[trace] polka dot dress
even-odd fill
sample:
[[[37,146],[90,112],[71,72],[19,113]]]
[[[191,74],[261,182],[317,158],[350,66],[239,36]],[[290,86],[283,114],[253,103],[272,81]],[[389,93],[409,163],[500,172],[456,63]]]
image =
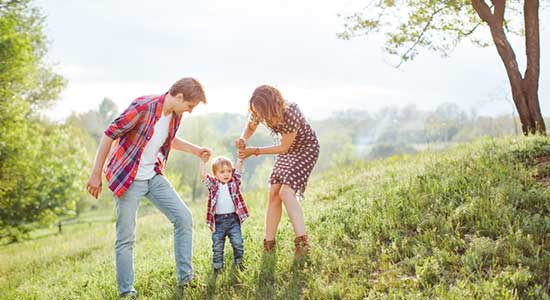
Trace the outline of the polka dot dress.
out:
[[[318,140],[315,133],[311,127],[306,121],[296,103],[290,103],[285,111],[283,122],[275,128],[271,128],[275,134],[285,134],[297,132],[296,138],[287,153],[277,155],[272,173],[270,179],[270,184],[285,184],[291,187],[296,193],[298,197],[303,198],[309,177],[314,166],[318,159],[320,148]]]

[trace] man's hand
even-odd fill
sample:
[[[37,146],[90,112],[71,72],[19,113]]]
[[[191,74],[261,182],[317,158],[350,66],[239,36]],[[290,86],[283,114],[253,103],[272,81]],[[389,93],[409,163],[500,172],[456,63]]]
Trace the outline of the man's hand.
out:
[[[212,150],[208,148],[204,147],[201,147],[198,152],[197,156],[202,160],[205,162],[206,162],[210,159],[212,152]],[[205,159],[207,160],[204,160]]]
[[[241,137],[235,140],[235,145],[238,150],[244,150],[246,147],[246,142],[244,138]]]
[[[207,152],[205,151],[201,154],[200,158],[203,163],[207,163],[210,158],[211,155]]]
[[[97,199],[98,199],[99,196],[101,192],[102,187],[101,172],[92,172],[92,173],[89,178],[87,185],[87,190],[90,195]]]

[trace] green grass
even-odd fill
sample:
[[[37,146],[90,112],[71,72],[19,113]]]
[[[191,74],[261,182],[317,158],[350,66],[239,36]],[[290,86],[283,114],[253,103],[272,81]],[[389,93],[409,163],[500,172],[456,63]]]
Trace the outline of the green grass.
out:
[[[312,179],[304,205],[306,221],[313,247],[309,260],[296,264],[293,255],[293,236],[288,219],[284,216],[280,226],[277,256],[263,256],[261,250],[267,191],[247,193],[245,197],[251,213],[243,228],[247,269],[243,272],[231,272],[231,249],[226,247],[227,270],[217,278],[212,275],[210,233],[204,222],[205,203],[195,203],[190,206],[194,216],[194,266],[202,286],[189,290],[186,297],[190,299],[532,299],[550,299],[550,193],[537,182],[536,175],[545,174],[533,163],[540,155],[550,155],[550,143],[546,138],[487,139],[443,152],[430,152],[356,164],[332,170]],[[0,247],[0,299],[116,299],[113,256],[114,225],[112,221],[78,225],[60,235],[52,235],[21,243]],[[172,299],[175,283],[171,225],[162,214],[154,213],[139,217],[135,254],[136,286],[142,299]]]

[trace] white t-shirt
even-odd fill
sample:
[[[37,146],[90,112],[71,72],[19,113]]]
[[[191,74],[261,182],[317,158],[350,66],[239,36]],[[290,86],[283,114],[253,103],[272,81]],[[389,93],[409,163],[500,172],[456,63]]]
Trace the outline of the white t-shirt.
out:
[[[216,204],[216,214],[226,214],[235,212],[235,207],[229,191],[228,184],[222,184],[220,181],[218,184],[218,198]]]
[[[160,148],[164,143],[168,136],[169,131],[169,127],[172,116],[172,113],[167,116],[163,114],[159,119],[154,126],[154,132],[150,139],[144,148],[138,163],[139,163],[138,171],[136,175],[135,180],[147,180],[153,177],[156,173],[154,169],[156,160],[158,156]]]

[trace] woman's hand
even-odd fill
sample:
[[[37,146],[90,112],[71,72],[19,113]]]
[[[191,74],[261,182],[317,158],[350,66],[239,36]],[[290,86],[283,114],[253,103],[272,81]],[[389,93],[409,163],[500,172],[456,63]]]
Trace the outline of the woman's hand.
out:
[[[238,152],[238,158],[243,160],[254,154],[256,150],[256,148],[245,148],[243,149],[239,149]]]
[[[238,150],[244,150],[246,147],[246,140],[242,137],[239,138],[235,140],[235,145]]]

